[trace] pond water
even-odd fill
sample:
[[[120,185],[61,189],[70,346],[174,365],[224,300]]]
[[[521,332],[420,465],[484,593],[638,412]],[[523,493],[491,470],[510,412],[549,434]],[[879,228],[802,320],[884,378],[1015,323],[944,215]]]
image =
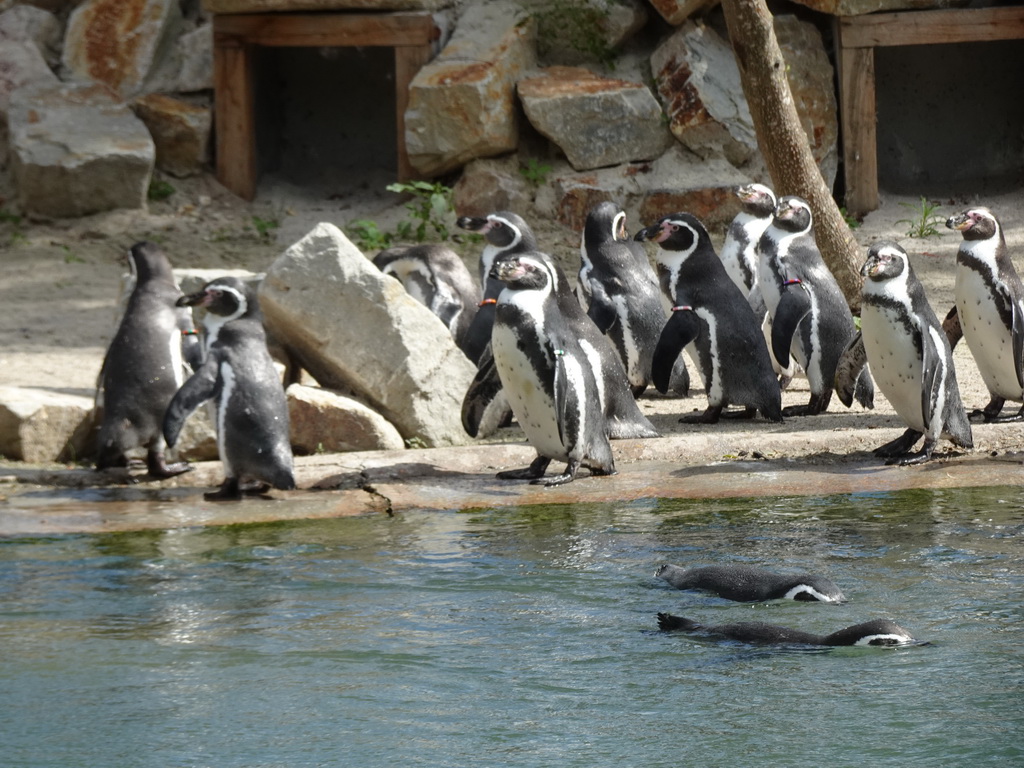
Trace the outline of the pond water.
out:
[[[1024,765],[1024,488],[1010,487],[763,500],[659,501],[400,515],[132,533],[6,539],[0,545],[0,764],[12,767],[337,766],[707,766]],[[652,575],[664,561],[687,565],[739,562],[828,573],[850,598],[840,606],[800,603],[738,604],[672,589]],[[760,619],[822,633],[872,618],[890,617],[932,645],[889,649],[767,649],[657,632],[655,616],[662,610],[712,623]]]

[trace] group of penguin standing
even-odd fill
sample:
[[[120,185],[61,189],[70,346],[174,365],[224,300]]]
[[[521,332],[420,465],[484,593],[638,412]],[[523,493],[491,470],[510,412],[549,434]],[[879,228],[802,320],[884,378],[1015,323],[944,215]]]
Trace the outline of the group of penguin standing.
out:
[[[508,210],[458,220],[458,225],[485,238],[476,281],[456,253],[441,245],[406,246],[381,252],[373,261],[444,321],[457,344],[479,367],[463,401],[462,423],[470,436],[486,435],[515,418],[538,455],[528,468],[503,471],[497,477],[555,485],[573,481],[581,466],[598,476],[616,472],[609,439],[658,436],[635,400],[651,383],[662,393],[689,391],[689,372],[681,354],[685,349],[705,388],[708,408],[693,420],[711,424],[726,416],[762,416],[769,421],[826,411],[835,390],[844,404],[872,407],[876,383],[909,429],[875,453],[901,465],[928,460],[941,437],[963,448],[972,448],[971,428],[957,386],[951,348],[964,336],[992,397],[980,414],[986,422],[1000,420],[1005,400],[1024,402],[1024,289],[1012,265],[998,221],[987,208],[970,208],[946,222],[964,236],[957,258],[954,308],[940,325],[903,249],[891,240],[873,244],[863,266],[864,284],[860,331],[815,243],[810,205],[797,196],[776,197],[765,185],[749,184],[736,189],[742,209],[729,228],[720,257],[703,223],[688,213],[671,213],[629,237],[622,209],[607,201],[589,211],[582,236],[580,268],[575,287],[552,257],[541,251],[529,224]],[[189,414],[211,400],[225,480],[209,499],[238,499],[244,490],[294,489],[287,408],[281,381],[270,357],[255,290],[237,278],[218,278],[187,297],[177,288],[167,256],[152,243],[137,243],[127,256],[136,284],[103,364],[98,395],[104,410],[98,438],[98,470],[127,465],[130,452],[144,447],[149,474],[167,478],[190,469],[186,463],[167,464],[164,449],[174,445]],[[807,377],[811,398],[806,405],[782,408],[781,390],[798,371]],[[192,307],[204,308],[205,341],[193,329]],[[544,477],[551,461],[566,462],[562,474]],[[657,244],[653,268],[641,241]],[[923,449],[911,451],[923,435]]]
[[[434,257],[444,247],[416,246],[378,256],[378,267],[402,280],[413,294],[447,321],[457,342],[479,366],[463,404],[463,423],[470,436],[487,434],[514,416],[539,456],[528,468],[500,473],[498,477],[556,484],[572,481],[581,466],[598,475],[615,473],[609,438],[655,436],[654,429],[634,401],[651,383],[662,393],[687,391],[690,377],[680,352],[686,350],[703,383],[709,406],[692,420],[710,424],[725,416],[762,416],[769,421],[826,411],[834,390],[848,408],[854,400],[871,409],[876,383],[908,428],[904,434],[874,451],[890,463],[911,464],[929,460],[940,437],[966,449],[973,446],[970,423],[959,395],[951,349],[964,336],[992,396],[980,415],[986,422],[998,420],[1005,400],[1024,402],[1024,291],[1009,258],[999,223],[989,209],[975,207],[949,219],[946,225],[962,233],[955,278],[956,305],[940,325],[902,247],[890,240],[872,244],[861,271],[864,279],[860,328],[815,243],[811,206],[798,196],[777,196],[763,184],[737,187],[741,210],[730,226],[720,256],[702,222],[686,212],[667,215],[629,238],[624,212],[611,202],[600,203],[589,212],[582,235],[580,268],[574,291],[559,264],[541,250],[524,219],[508,211],[459,220],[459,226],[485,236],[478,284],[459,274],[466,269],[457,258],[441,262]],[[807,377],[811,397],[807,404],[782,408],[781,391],[797,372]],[[553,459],[567,464],[561,475],[542,477]],[[657,244],[654,269],[640,240]]]
[[[171,477],[190,470],[188,463],[166,463],[164,449],[175,444],[187,418],[203,403],[211,401],[220,457],[226,477],[219,489],[204,495],[209,501],[236,500],[245,492],[261,493],[272,487],[282,490],[295,489],[288,413],[282,382],[269,353],[256,294],[249,285],[231,276],[208,282],[199,292],[184,296],[176,284],[168,257],[154,243],[140,242],[129,248],[128,262],[134,286],[121,322],[104,358],[97,399],[103,413],[98,433],[97,470],[129,466],[129,455],[136,449],[145,448],[148,473],[157,478]],[[201,342],[193,324],[192,307],[205,308],[205,343]],[[186,370],[193,371],[187,381],[184,376]]]

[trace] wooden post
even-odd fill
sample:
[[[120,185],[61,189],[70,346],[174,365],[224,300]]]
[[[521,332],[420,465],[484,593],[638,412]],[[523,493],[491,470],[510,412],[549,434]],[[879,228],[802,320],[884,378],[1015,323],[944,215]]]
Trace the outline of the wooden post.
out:
[[[257,176],[254,91],[252,69],[253,48],[238,37],[218,33],[215,25],[214,44],[214,84],[215,100],[216,176],[224,186],[244,199],[251,200],[255,197]]]
[[[397,173],[399,181],[408,181],[417,177],[417,173],[410,163],[405,141],[405,113],[408,106],[410,85],[417,72],[430,59],[432,51],[430,44],[419,46],[395,46],[396,129],[397,133]]]
[[[845,206],[849,215],[860,216],[879,207],[879,198],[877,176],[877,152],[876,99],[873,48],[847,48],[840,44],[837,59],[839,71],[839,98],[841,133],[845,178]]]

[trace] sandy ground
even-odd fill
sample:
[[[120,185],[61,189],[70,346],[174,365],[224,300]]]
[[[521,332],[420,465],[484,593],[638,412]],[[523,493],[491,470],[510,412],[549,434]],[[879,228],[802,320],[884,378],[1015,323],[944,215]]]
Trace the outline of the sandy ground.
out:
[[[176,267],[265,269],[283,250],[321,220],[342,226],[355,219],[374,219],[386,230],[406,215],[396,195],[362,189],[347,196],[308,193],[280,183],[264,183],[255,203],[241,202],[208,176],[185,181],[172,180],[177,191],[165,202],[151,203],[148,211],[118,212],[71,221],[36,223],[0,216],[3,274],[0,286],[0,385],[41,388],[92,395],[105,348],[115,329],[115,310],[125,249],[137,240],[150,239],[162,245]],[[699,389],[686,400],[645,394],[640,404],[664,436],[679,438],[678,461],[696,463],[761,454],[769,457],[829,454],[833,460],[868,450],[900,434],[904,428],[882,395],[877,396],[875,410],[845,409],[835,397],[827,414],[809,418],[793,418],[778,426],[761,421],[730,421],[707,427],[678,424],[680,414],[704,410],[707,402]],[[865,248],[879,238],[897,239],[911,253],[915,269],[924,283],[933,308],[941,318],[951,306],[955,256],[961,237],[940,223],[937,237],[910,239],[903,219],[917,218],[919,200],[883,194],[883,204],[854,233]],[[1019,270],[1024,267],[1024,198],[1024,192],[976,200],[941,200],[938,212],[942,220],[970,205],[986,204],[1000,217]],[[1024,449],[1021,429],[1006,425],[986,425],[975,428],[976,456]],[[955,352],[962,397],[968,409],[982,407],[989,398],[965,343]],[[534,216],[543,246],[571,263],[578,252],[578,235]],[[784,395],[785,405],[807,402],[806,382],[797,380]],[[264,234],[259,231],[264,221],[277,223]],[[521,432],[504,436],[505,440],[521,438]]]

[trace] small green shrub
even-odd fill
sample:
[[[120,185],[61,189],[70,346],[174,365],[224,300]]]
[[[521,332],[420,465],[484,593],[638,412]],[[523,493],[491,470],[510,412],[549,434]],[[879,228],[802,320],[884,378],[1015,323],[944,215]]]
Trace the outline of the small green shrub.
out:
[[[172,196],[177,191],[169,182],[159,179],[152,179],[148,187],[147,196],[150,201],[161,202]]]
[[[896,224],[908,224],[907,236],[913,238],[924,238],[941,235],[941,230],[937,227],[944,222],[944,217],[937,213],[938,205],[932,203],[922,196],[916,208],[916,217],[897,220]],[[900,201],[900,205],[914,210],[916,205]]]
[[[414,181],[394,183],[385,187],[388,191],[412,195],[412,200],[405,206],[414,219],[414,227],[411,232],[417,242],[427,241],[427,234],[429,229],[442,241],[449,239],[449,221],[454,213],[452,201],[452,189],[438,182]]]
[[[520,173],[532,186],[539,187],[546,183],[547,178],[552,169],[550,164],[540,162],[534,158],[530,158],[526,163],[519,168]]]

